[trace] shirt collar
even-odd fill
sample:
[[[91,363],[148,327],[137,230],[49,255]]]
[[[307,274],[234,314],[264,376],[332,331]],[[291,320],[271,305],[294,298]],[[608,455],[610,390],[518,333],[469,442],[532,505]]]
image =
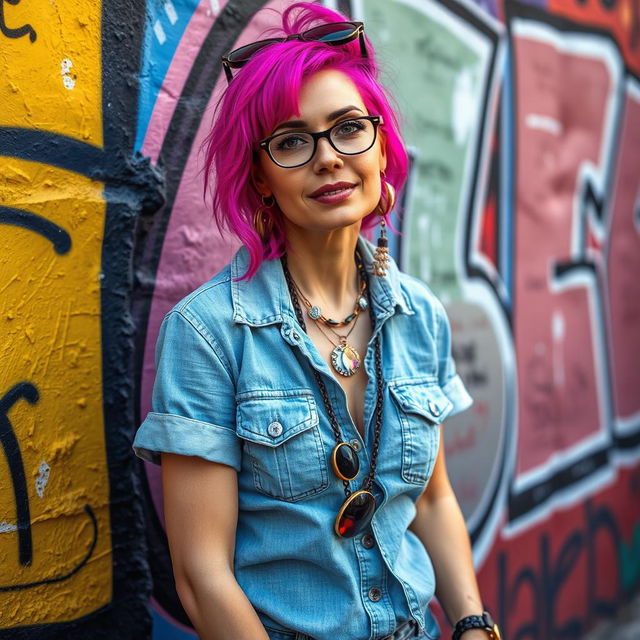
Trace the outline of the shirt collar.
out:
[[[246,272],[249,262],[249,252],[243,245],[236,253],[231,262],[231,286],[233,310],[233,318],[235,322],[258,326],[283,322],[285,316],[295,321],[295,314],[286,284],[280,259],[264,260],[251,280],[234,281]],[[415,313],[411,307],[400,285],[399,271],[395,262],[392,258],[388,265],[386,277],[369,276],[369,284],[375,319],[394,315],[397,306],[400,312],[410,315]],[[359,235],[357,244],[368,272],[370,272],[375,248],[371,242]]]

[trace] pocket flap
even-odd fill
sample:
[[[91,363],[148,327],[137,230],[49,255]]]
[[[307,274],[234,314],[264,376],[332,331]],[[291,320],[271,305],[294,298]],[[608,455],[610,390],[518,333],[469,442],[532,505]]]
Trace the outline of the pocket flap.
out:
[[[411,381],[407,382],[390,382],[390,392],[401,408],[408,413],[415,413],[425,417],[434,424],[439,424],[453,411],[453,405],[439,386],[432,383],[418,382]]]
[[[268,446],[275,447],[281,444],[290,438],[318,424],[318,416],[315,398],[310,394],[303,395],[283,395],[254,398],[242,400],[238,403],[236,416],[237,422],[236,431],[240,438]]]

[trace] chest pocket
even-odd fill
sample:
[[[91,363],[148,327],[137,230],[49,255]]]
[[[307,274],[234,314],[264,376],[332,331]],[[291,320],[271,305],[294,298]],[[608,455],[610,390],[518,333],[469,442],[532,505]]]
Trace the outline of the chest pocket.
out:
[[[400,419],[402,434],[402,476],[405,481],[417,484],[424,484],[431,475],[439,447],[439,425],[453,409],[453,405],[444,394],[439,386],[431,381],[390,382],[390,391]]]
[[[310,394],[291,395],[290,391],[281,395],[239,400],[237,408],[237,433],[244,443],[244,450],[248,457],[252,471],[255,488],[266,495],[288,501],[297,501],[320,492],[329,486],[327,458],[319,429],[318,411],[314,397]]]

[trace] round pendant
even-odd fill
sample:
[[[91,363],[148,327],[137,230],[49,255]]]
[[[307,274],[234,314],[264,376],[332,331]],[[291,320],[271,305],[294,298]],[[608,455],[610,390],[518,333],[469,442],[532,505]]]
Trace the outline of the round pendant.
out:
[[[321,308],[316,305],[313,305],[308,311],[308,312],[309,317],[315,320],[319,319],[322,315]]]
[[[358,303],[360,307],[362,310],[366,310],[368,306],[368,302],[366,298],[367,297],[361,296],[358,301]]]
[[[337,535],[344,538],[350,538],[356,535],[365,529],[371,522],[375,509],[375,499],[372,493],[366,490],[358,490],[349,496],[342,505],[335,520],[334,526],[334,530]]]
[[[331,460],[333,469],[337,476],[343,480],[352,480],[356,478],[359,472],[359,459],[357,454],[351,445],[342,441],[334,447]]]
[[[360,356],[354,348],[346,344],[336,346],[332,352],[331,357],[333,368],[340,374],[347,377],[355,374],[360,366]]]

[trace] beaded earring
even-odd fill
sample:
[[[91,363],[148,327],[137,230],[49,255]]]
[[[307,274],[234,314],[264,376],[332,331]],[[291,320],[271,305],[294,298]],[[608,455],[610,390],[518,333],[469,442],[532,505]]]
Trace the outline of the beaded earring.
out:
[[[381,277],[386,276],[388,265],[390,260],[388,250],[388,240],[386,234],[386,216],[392,211],[395,201],[395,188],[386,180],[383,172],[382,177],[383,193],[377,206],[376,211],[380,216],[380,234],[377,241],[377,247],[374,256],[371,273],[376,276]]]

